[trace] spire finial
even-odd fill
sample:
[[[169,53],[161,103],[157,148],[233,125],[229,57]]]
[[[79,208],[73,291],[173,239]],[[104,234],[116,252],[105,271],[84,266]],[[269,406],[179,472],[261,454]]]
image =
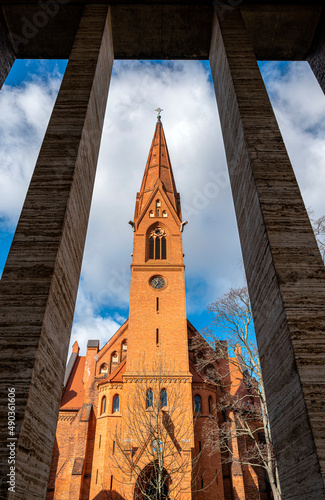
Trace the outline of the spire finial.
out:
[[[158,115],[157,114],[157,119],[160,123],[161,115],[160,113],[164,110],[159,107],[156,109],[154,110],[157,111]]]

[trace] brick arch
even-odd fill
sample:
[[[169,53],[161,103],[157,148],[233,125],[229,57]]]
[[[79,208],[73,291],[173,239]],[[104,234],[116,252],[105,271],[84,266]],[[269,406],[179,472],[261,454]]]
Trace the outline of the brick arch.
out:
[[[168,260],[170,253],[170,233],[168,227],[164,223],[160,221],[155,222],[149,226],[146,232],[146,260],[148,260],[153,257],[150,257],[151,252],[150,247],[150,236],[155,230],[159,228],[166,233],[165,236],[165,242],[166,240],[165,247],[166,256],[167,257],[163,258],[163,251],[161,246],[160,249],[160,258],[158,259],[155,256],[155,260],[164,260]],[[156,256],[156,248],[154,247],[153,251]],[[157,238],[154,238],[154,245],[157,244],[155,243]]]
[[[151,497],[150,489],[154,489],[155,478],[158,465],[157,461],[150,463],[142,469],[137,479],[134,490],[134,500],[143,500],[146,498],[156,498],[154,495]],[[164,467],[162,472],[164,481],[165,489],[163,498],[168,498],[169,488],[170,490],[171,479],[169,474]]]
[[[121,408],[121,400],[120,395],[121,394],[117,393],[113,396],[112,401],[112,413],[120,412]],[[115,411],[115,408],[119,408],[117,409]]]
[[[106,413],[107,401],[107,399],[105,395],[101,398],[100,409],[100,415],[102,415]]]

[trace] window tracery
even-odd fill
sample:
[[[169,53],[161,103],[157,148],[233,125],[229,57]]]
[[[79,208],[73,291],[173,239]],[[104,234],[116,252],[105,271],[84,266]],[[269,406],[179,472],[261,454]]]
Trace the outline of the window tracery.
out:
[[[153,260],[163,259],[167,259],[167,248],[166,244],[167,236],[166,232],[160,227],[155,227],[157,228],[152,229],[149,235],[149,259],[155,259]]]

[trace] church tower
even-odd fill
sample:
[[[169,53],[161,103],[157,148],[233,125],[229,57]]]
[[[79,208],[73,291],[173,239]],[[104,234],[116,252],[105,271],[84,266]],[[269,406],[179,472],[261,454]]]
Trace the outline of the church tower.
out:
[[[180,197],[177,192],[160,114],[158,119],[146,166],[140,191],[137,195],[133,225],[134,233],[133,259],[131,267],[131,278],[129,320],[129,347],[127,373],[131,373],[138,368],[139,360],[143,358],[149,367],[158,354],[168,357],[171,369],[181,375],[189,375],[186,308],[182,236],[183,227],[180,203]]]
[[[194,444],[191,374],[189,368],[188,344],[182,235],[184,225],[181,214],[180,197],[177,192],[160,114],[157,121],[140,191],[137,195],[134,218],[131,222],[134,232],[133,258],[131,266],[131,279],[128,327],[128,355],[123,382],[126,406],[124,410],[125,429],[120,434],[134,444],[140,459],[139,476],[147,469],[147,479],[142,479],[144,487],[137,481],[135,488],[140,498],[145,498],[141,493],[141,489],[155,488],[159,471],[158,462],[165,461],[161,468],[170,496],[177,487],[177,499],[191,499],[192,448]],[[132,421],[133,408],[137,407],[139,398],[145,401],[153,422],[159,421],[157,428],[149,431],[151,423],[141,416],[142,409],[138,407],[138,421],[135,425],[143,426],[140,437],[131,434],[137,434]],[[152,448],[157,441],[162,448],[154,454]]]

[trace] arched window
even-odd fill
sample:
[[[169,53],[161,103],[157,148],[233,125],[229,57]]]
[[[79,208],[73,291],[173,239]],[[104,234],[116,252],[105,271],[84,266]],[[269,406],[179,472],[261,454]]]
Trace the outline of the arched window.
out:
[[[108,367],[106,363],[103,363],[100,368],[100,373],[103,374],[107,373],[108,371]]]
[[[162,259],[166,259],[166,238],[163,236],[161,239],[161,257]]]
[[[213,413],[212,412],[212,398],[213,397],[209,396],[208,401],[208,406],[209,414]]]
[[[167,214],[166,210],[163,210],[162,215],[164,218],[167,218]]]
[[[115,350],[111,355],[110,372],[111,374],[119,364],[119,355]]]
[[[116,351],[112,353],[111,358],[112,363],[118,363],[119,357],[117,352]]]
[[[101,411],[100,413],[101,415],[105,413],[106,411],[106,396],[104,396],[101,401]]]
[[[156,237],[155,240],[155,259],[160,259],[161,257],[161,239],[158,237]]]
[[[154,217],[154,213],[153,210],[150,210],[149,215],[150,218]]]
[[[150,387],[147,391],[146,400],[146,408],[151,408],[153,405],[153,392],[151,388]]]
[[[154,259],[154,240],[153,236],[150,236],[149,241],[149,259]]]
[[[121,360],[122,362],[125,358],[127,353],[127,340],[123,340],[122,344],[121,345]]]
[[[120,400],[119,395],[115,395],[114,397],[113,404],[113,412],[119,412],[120,410]]]
[[[201,412],[201,397],[197,394],[194,399],[194,409],[196,413]]]
[[[167,392],[165,388],[163,388],[160,393],[160,404],[162,408],[167,406],[168,403]]]
[[[163,259],[167,259],[167,235],[165,231],[160,227],[156,227],[150,232],[149,239],[149,259],[153,259],[158,260]]]

